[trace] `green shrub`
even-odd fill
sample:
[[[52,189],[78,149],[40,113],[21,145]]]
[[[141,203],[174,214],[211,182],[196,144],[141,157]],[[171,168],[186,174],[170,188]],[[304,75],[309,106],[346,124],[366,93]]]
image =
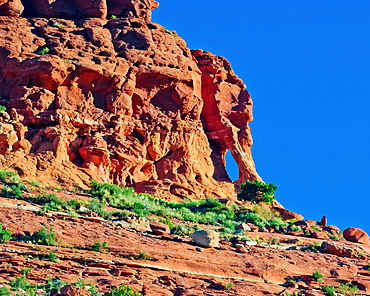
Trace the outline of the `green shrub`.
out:
[[[18,183],[20,182],[20,178],[18,174],[12,171],[4,169],[0,170],[0,181],[7,183]]]
[[[170,202],[160,199],[154,198],[147,194],[138,194],[131,188],[122,188],[116,185],[108,184],[102,184],[95,181],[91,181],[91,188],[89,192],[94,199],[88,208],[102,216],[101,212],[106,204],[119,209],[133,212],[139,216],[145,217],[151,214],[167,218],[165,223],[169,222],[171,218],[175,218],[192,222],[213,225],[218,225],[224,228],[225,235],[234,234],[236,225],[240,222],[250,222],[260,227],[270,226],[278,230],[285,229],[289,224],[282,221],[279,213],[275,211],[256,205],[252,210],[244,211],[240,211],[237,205],[228,206],[213,197],[198,201]],[[173,232],[179,234],[189,231],[182,226],[175,226]],[[114,212],[108,216],[120,217],[120,212]],[[123,217],[129,216],[130,212],[124,212]]]
[[[321,230],[322,229],[318,226],[311,226],[311,230],[314,232],[320,232]]]
[[[189,235],[193,233],[195,229],[193,228],[195,227],[183,224],[176,224],[172,230],[170,231],[174,234],[181,235]]]
[[[21,272],[26,278],[28,275],[33,269],[32,267],[25,267],[27,268],[23,268],[21,271]]]
[[[21,276],[23,277],[18,277],[11,281],[10,281],[9,285],[10,285],[12,290],[16,290],[20,289],[25,290],[25,291],[29,289],[31,285],[29,283],[26,277],[27,276]]]
[[[0,295],[3,296],[11,296],[11,291],[10,293],[9,289],[4,286],[3,286],[1,287],[0,288]]]
[[[72,284],[79,288],[84,289],[86,288],[87,284],[85,280],[86,279],[81,279],[83,278],[79,279],[74,283]]]
[[[123,211],[116,211],[110,214],[114,217],[118,217],[116,218],[123,219],[128,217],[133,214],[131,214],[131,213],[125,210]]]
[[[254,203],[264,202],[268,203],[273,201],[275,198],[274,193],[277,188],[273,183],[269,184],[259,181],[250,182],[246,181],[248,182],[242,184],[241,187],[241,191],[238,195],[238,200],[250,201]]]
[[[341,232],[337,235],[335,235],[328,233],[329,238],[335,240],[344,240],[343,235],[343,233]]]
[[[313,272],[312,276],[315,281],[322,280],[323,276],[323,274],[316,270],[317,271]]]
[[[164,222],[167,226],[168,224],[168,226],[171,232],[173,230],[175,226],[174,225],[169,217],[166,217],[166,218]]]
[[[143,295],[133,290],[129,287],[125,285],[121,285],[119,288],[115,288],[113,289],[109,292],[105,292],[104,295],[105,296],[141,296]]]
[[[38,181],[34,180],[30,181],[24,181],[30,185],[37,187],[42,187],[42,186]]]
[[[57,291],[59,293],[61,288],[68,284],[68,282],[62,281],[59,279],[49,279],[47,282],[47,289],[45,289],[49,291],[53,290]]]
[[[107,211],[105,209],[105,205],[103,202],[99,202],[99,200],[95,199],[93,199],[86,204],[86,208],[96,213],[101,217],[105,219],[109,218],[112,215]]]
[[[339,287],[338,287],[335,289],[337,293],[347,295],[354,295],[358,294],[359,290],[357,286],[356,286],[350,282],[349,282],[341,284]]]
[[[92,249],[93,251],[102,252],[108,252],[110,247],[109,247],[107,242],[103,242],[101,243],[99,242],[95,242],[93,246],[92,245]]]
[[[263,227],[268,226],[268,221],[265,219],[261,218],[258,214],[251,211],[250,212],[246,212],[244,216],[246,222],[252,223],[260,227]]]
[[[290,230],[299,232],[303,232],[302,228],[300,226],[296,225],[292,224],[294,225],[292,225],[288,228],[290,228]]]
[[[0,224],[0,243],[6,243],[11,240],[12,240],[12,234],[9,230],[5,229],[4,230],[2,224]]]
[[[282,230],[287,228],[288,227],[288,223],[287,223],[283,221],[281,220],[283,219],[277,218],[279,219],[274,219],[268,222],[268,226],[269,226],[275,229],[276,230]]]
[[[53,233],[53,226],[46,227],[48,226],[45,225],[36,232],[34,234],[31,238],[31,240],[38,244],[40,244],[52,246],[56,246],[59,244],[58,243],[56,239],[56,234]]]
[[[139,259],[144,260],[148,260],[152,261],[156,260],[154,258],[150,256],[146,253],[144,251],[140,251],[138,258]]]
[[[56,260],[57,262],[57,256],[51,249],[48,256],[49,261],[55,262]]]
[[[36,50],[36,54],[42,55],[46,54],[51,50],[46,46],[42,46],[40,47]]]
[[[321,289],[324,293],[327,296],[335,296],[336,294],[336,290],[334,286],[322,286]]]
[[[275,210],[256,204],[258,205],[254,205],[254,206],[252,209],[253,212],[258,214],[261,217],[267,220],[270,220],[277,219],[281,218],[281,214]]]
[[[279,244],[280,238],[275,237],[271,240],[271,244],[275,244],[273,245]]]
[[[348,283],[344,283],[337,287],[331,286],[325,286],[321,287],[322,291],[324,292],[326,296],[334,296],[338,294],[343,295],[356,295],[360,292],[359,291],[358,287],[354,285],[350,282],[346,282]]]
[[[225,283],[224,286],[225,290],[229,290],[233,289],[233,283],[231,282],[227,283]]]
[[[1,105],[0,106],[0,112],[5,112],[7,108],[5,106]]]
[[[16,184],[8,186],[4,186],[1,191],[1,195],[2,195],[7,198],[13,198],[18,199],[22,197],[23,191],[25,188],[25,186],[19,183],[16,183]]]
[[[54,22],[53,25],[55,27],[61,28],[64,27],[63,25],[57,22]]]

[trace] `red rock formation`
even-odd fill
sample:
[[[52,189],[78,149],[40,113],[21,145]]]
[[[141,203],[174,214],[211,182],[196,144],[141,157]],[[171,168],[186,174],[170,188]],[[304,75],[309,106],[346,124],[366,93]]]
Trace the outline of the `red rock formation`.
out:
[[[349,241],[356,242],[364,244],[369,244],[369,236],[366,232],[361,229],[357,228],[347,228],[343,233],[344,238]]]
[[[9,13],[2,6],[18,2],[2,0],[0,23],[0,104],[6,106],[12,120],[0,129],[0,166],[13,168],[26,178],[34,179],[41,178],[45,183],[57,179],[68,184],[86,185],[91,178],[124,186],[134,186],[137,191],[150,193],[166,198],[203,198],[208,195],[227,199],[234,195],[234,187],[225,169],[225,153],[229,148],[239,167],[239,179],[237,185],[248,180],[259,180],[250,152],[252,140],[248,124],[252,119],[252,101],[241,80],[235,75],[226,59],[199,50],[191,52],[182,38],[161,26],[150,21],[151,11],[159,5],[155,0],[106,0],[84,1],[62,0],[22,1],[25,8],[22,16],[57,17],[52,19],[42,18],[8,17]],[[105,15],[114,15],[118,18],[105,19]]]
[[[24,7],[21,2],[21,0],[0,0],[0,15],[15,16],[19,16],[23,13],[24,9]]]

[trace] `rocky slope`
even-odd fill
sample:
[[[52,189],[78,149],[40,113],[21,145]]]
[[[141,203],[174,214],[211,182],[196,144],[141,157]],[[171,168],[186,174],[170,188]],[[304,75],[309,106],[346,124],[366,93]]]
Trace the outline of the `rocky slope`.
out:
[[[225,168],[225,154],[229,149],[239,167],[239,179],[235,183],[236,187],[247,180],[259,180],[251,154],[252,138],[248,124],[252,119],[252,100],[243,83],[234,73],[226,59],[201,50],[189,50],[184,40],[175,33],[151,21],[151,10],[158,6],[157,1],[147,0],[55,0],[0,0],[0,90],[0,104],[7,107],[7,113],[3,113],[0,132],[0,167],[15,169],[22,177],[85,187],[91,178],[124,186],[134,186],[137,191],[172,199],[186,198],[197,199],[210,195],[220,198],[233,198],[235,190]]]
[[[65,213],[46,211],[25,199],[21,201],[8,198],[0,198],[0,221],[5,229],[13,232],[13,239],[6,244],[0,242],[0,285],[8,288],[17,286],[17,280],[26,274],[27,283],[40,285],[36,295],[73,296],[83,295],[88,296],[101,294],[92,294],[86,290],[95,285],[98,292],[103,293],[124,284],[144,295],[188,296],[193,295],[238,295],[251,296],[274,295],[299,295],[318,296],[327,295],[322,290],[323,285],[337,287],[349,282],[356,287],[356,295],[370,295],[369,245],[304,236],[302,232],[278,233],[258,232],[258,229],[244,231],[250,240],[231,240],[221,239],[218,247],[210,248],[197,246],[187,234],[171,234],[164,232],[159,235],[152,232],[148,220],[131,218],[107,220],[92,216],[87,213],[74,217]],[[25,239],[34,235],[43,225],[52,226],[58,245],[50,246]],[[85,290],[75,290],[59,294],[50,294],[50,283],[60,283],[60,281],[85,283]],[[92,198],[60,190],[54,191],[60,198],[69,199]],[[15,289],[14,293],[21,295],[31,295],[26,285],[23,290]],[[302,221],[300,225],[313,225],[315,221]],[[345,290],[340,295],[353,295],[351,290]],[[92,250],[98,241],[102,245],[99,249]],[[206,229],[211,227],[202,225]],[[316,273],[318,278],[312,277]]]

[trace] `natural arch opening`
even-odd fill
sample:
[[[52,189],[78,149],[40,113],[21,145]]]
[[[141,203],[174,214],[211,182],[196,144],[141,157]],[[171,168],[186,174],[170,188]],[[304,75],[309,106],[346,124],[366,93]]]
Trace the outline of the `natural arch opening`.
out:
[[[232,155],[229,149],[227,149],[225,158],[226,164],[225,166],[226,168],[227,173],[232,181],[236,181],[239,177],[239,174],[238,165]]]

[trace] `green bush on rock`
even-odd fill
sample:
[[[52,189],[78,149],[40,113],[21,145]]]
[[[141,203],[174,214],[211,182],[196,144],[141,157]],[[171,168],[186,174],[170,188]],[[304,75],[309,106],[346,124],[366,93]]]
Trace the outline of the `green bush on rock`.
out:
[[[273,183],[268,184],[260,181],[256,181],[252,182],[247,181],[247,182],[242,184],[241,187],[241,191],[238,195],[238,200],[250,201],[254,203],[264,202],[268,203],[272,202],[275,198],[274,193],[277,188]]]

